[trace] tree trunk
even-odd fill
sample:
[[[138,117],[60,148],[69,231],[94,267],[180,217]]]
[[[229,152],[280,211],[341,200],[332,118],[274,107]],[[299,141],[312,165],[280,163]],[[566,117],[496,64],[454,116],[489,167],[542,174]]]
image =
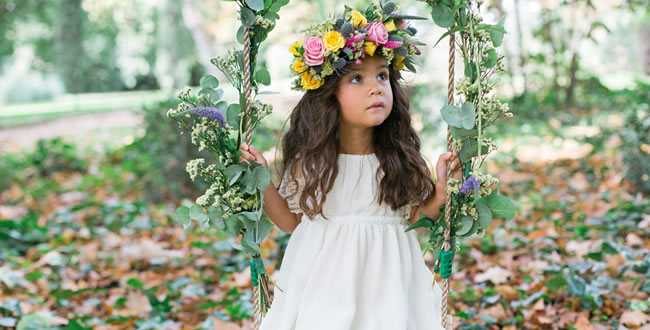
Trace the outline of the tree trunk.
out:
[[[203,27],[203,19],[193,0],[183,0],[182,11],[183,21],[188,30],[190,31],[195,44],[199,59],[206,72],[216,76],[218,70],[210,61],[214,54],[215,49],[212,40]]]
[[[58,55],[56,60],[65,88],[68,93],[78,93],[83,92],[83,83],[82,74],[83,66],[81,65],[83,58],[83,11],[81,7],[81,0],[60,0],[58,4],[57,13],[58,18],[55,28],[55,43]]]

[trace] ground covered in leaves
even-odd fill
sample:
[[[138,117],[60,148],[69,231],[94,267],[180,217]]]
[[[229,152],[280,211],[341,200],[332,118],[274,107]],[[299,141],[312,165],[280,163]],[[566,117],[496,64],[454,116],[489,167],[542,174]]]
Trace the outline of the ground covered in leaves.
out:
[[[50,327],[62,329],[252,329],[251,285],[247,258],[233,247],[236,243],[216,233],[185,230],[170,219],[178,201],[149,202],[143,197],[151,187],[141,184],[136,164],[122,157],[119,151],[101,155],[78,156],[73,145],[54,139],[32,153],[3,155],[3,166],[10,168],[15,177],[0,184],[0,328],[44,329]],[[518,202],[517,218],[507,223],[496,220],[483,236],[465,240],[455,260],[449,307],[457,329],[569,329],[650,328],[650,268],[650,200],[637,192],[622,177],[623,160],[618,150],[623,142],[615,135],[584,133],[590,129],[578,126],[579,135],[538,135],[539,141],[506,137],[488,169],[501,180],[501,192]],[[262,246],[269,273],[276,275],[289,236],[275,230]],[[588,137],[601,136],[597,144]]]

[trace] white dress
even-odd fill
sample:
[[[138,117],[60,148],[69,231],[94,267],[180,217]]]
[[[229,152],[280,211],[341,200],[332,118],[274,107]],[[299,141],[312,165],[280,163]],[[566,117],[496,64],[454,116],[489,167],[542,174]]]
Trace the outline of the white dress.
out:
[[[411,207],[407,206],[396,212],[385,204],[379,205],[376,199],[378,188],[376,173],[380,164],[375,154],[363,155],[340,154],[338,159],[339,173],[323,207],[323,213],[328,219],[303,217],[290,238],[276,283],[283,291],[275,289],[275,296],[270,309],[261,324],[261,330],[420,330],[441,329],[441,287],[434,280],[433,275],[425,264],[419,243],[413,231],[405,232]],[[284,198],[300,187],[291,186],[286,178],[279,191]],[[297,193],[294,198],[288,198],[289,208],[296,213],[300,213]]]

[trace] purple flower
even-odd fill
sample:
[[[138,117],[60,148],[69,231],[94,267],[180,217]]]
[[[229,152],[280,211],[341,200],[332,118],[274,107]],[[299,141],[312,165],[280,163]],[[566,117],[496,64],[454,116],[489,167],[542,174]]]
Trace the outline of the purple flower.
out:
[[[467,194],[469,191],[474,190],[479,187],[480,187],[480,180],[473,176],[471,176],[464,181],[459,191],[459,192],[463,194]]]
[[[196,115],[208,118],[212,120],[216,120],[219,124],[220,127],[225,127],[226,123],[223,113],[219,110],[213,107],[197,107],[185,112],[187,113]]]

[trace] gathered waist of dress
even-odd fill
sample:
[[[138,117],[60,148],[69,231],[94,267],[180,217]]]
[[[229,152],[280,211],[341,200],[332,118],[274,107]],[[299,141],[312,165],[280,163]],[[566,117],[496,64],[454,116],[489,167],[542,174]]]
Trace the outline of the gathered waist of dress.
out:
[[[407,219],[402,216],[392,216],[370,215],[361,215],[339,216],[327,216],[327,219],[323,218],[322,216],[318,215],[313,218],[309,218],[305,215],[303,215],[303,220],[308,222],[309,221],[317,223],[324,223],[347,224],[400,224],[407,225]]]

